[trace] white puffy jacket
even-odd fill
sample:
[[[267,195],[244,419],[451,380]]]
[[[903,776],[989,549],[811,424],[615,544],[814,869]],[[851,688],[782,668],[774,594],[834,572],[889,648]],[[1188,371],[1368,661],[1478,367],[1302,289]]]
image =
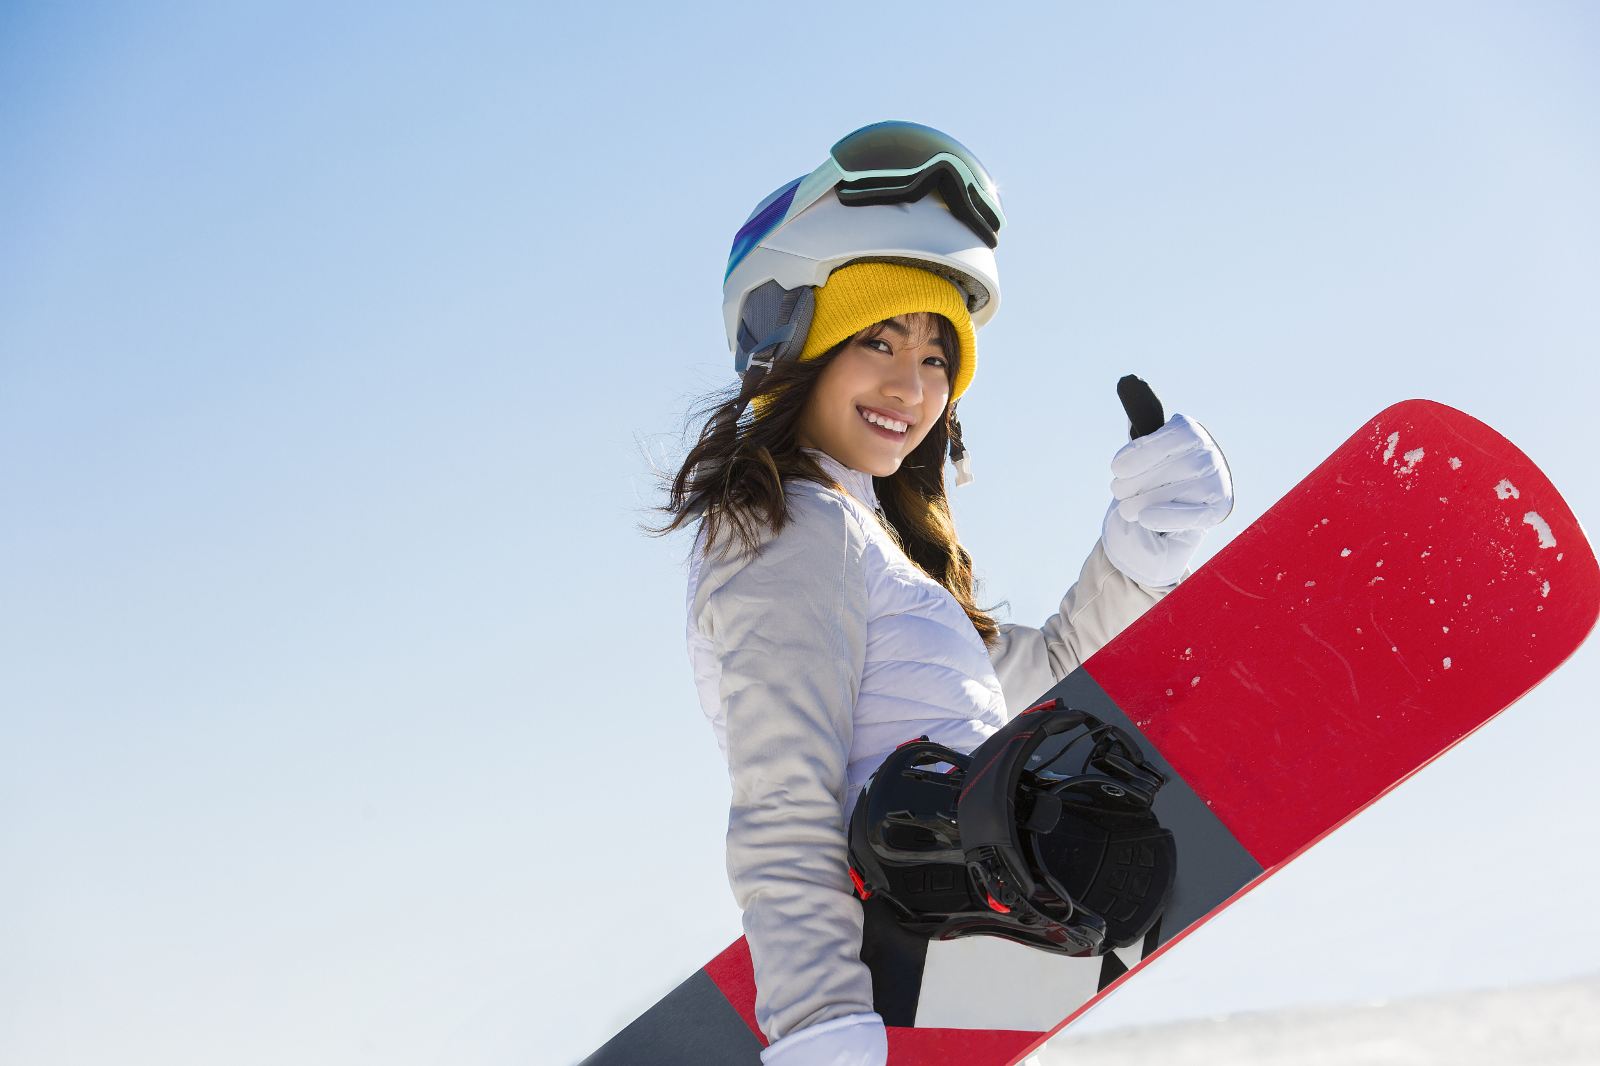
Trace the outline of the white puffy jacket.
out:
[[[765,1063],[883,1063],[884,1031],[873,1006],[869,968],[859,959],[864,917],[847,872],[847,818],[867,778],[897,745],[920,734],[967,753],[1107,642],[1168,590],[1140,585],[1114,568],[1097,542],[1056,613],[1039,628],[1003,623],[996,647],[988,649],[955,599],[907,558],[878,520],[871,474],[846,468],[822,451],[807,449],[844,492],[801,480],[785,485],[790,521],[753,556],[734,551],[705,557],[698,542],[691,561],[687,597],[687,638],[700,701],[728,763],[732,793],[726,844],[727,870],[752,956],[757,989],[756,1020],[771,1043],[762,1056]]]

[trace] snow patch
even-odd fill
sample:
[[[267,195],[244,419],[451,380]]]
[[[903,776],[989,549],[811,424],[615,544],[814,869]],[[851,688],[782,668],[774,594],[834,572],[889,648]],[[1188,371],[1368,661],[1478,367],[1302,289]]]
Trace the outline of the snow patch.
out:
[[[1391,462],[1397,449],[1400,435],[1398,431],[1391,433],[1387,439],[1387,446],[1383,454],[1383,461],[1387,463]]]
[[[1449,463],[1452,469],[1459,470],[1462,466],[1462,460],[1458,457],[1453,456],[1449,458]]]
[[[1443,667],[1446,671],[1452,668],[1452,658],[1447,656],[1443,658]]]
[[[1510,498],[1518,498],[1520,493],[1514,485],[1507,479],[1503,479],[1493,487],[1497,497],[1503,500]]]
[[[1352,554],[1352,550],[1348,548],[1344,548],[1341,552],[1341,557],[1347,557]]]
[[[1550,582],[1547,580],[1542,583],[1541,592],[1541,597],[1547,598],[1550,591]]]
[[[1317,1004],[1211,1016],[1193,1008],[1173,1008],[1155,1024],[1124,1028],[1096,1022],[1092,1013],[1085,1028],[1070,1027],[1033,1053],[1038,1066],[1302,1066],[1334,1063],[1397,1066],[1449,1063],[1453,1066],[1506,1066],[1513,1063],[1572,1064],[1594,1062],[1594,1049],[1600,1046],[1600,974],[1577,979],[1469,992],[1452,991],[1419,998],[1365,1000],[1345,1005]]]
[[[1547,522],[1536,511],[1530,511],[1523,516],[1523,523],[1533,526],[1538,535],[1540,548],[1544,549],[1556,546],[1556,540]]]

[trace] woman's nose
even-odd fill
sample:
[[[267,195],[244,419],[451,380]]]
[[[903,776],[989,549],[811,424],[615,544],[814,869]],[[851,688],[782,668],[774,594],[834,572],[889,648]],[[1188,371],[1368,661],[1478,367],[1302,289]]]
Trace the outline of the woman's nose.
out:
[[[919,403],[922,398],[922,384],[917,364],[906,360],[896,360],[891,368],[883,385],[883,390],[887,396],[891,396],[907,404]]]

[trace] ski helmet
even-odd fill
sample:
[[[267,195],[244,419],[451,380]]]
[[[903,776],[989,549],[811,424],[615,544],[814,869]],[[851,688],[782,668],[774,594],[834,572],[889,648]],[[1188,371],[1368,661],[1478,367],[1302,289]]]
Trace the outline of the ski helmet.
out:
[[[979,934],[998,936],[1058,954],[1092,957],[1138,941],[1155,924],[1171,896],[1177,845],[1150,809],[1166,778],[1146,761],[1135,741],[1124,731],[1052,698],[1024,711],[967,756],[921,737],[899,746],[873,774],[852,812],[849,830],[850,875],[862,900],[878,893],[891,904],[905,928],[941,940]],[[1060,777],[1043,771],[1083,739],[1091,740],[1078,773]],[[1031,770],[1026,764],[1048,738],[1059,736],[1067,743]],[[943,773],[929,768],[948,763]]]
[[[890,120],[859,128],[836,143],[821,167],[779,188],[760,202],[734,237],[723,281],[723,308],[726,336],[748,400],[772,364],[817,355],[806,351],[819,288],[841,267],[864,260],[900,264],[939,275],[954,286],[974,329],[988,322],[999,307],[1000,291],[994,252],[1004,220],[997,187],[977,158],[955,139],[929,126]],[[958,380],[952,390],[952,406],[970,381],[975,367],[975,350],[964,352]],[[963,466],[960,484],[971,478]]]

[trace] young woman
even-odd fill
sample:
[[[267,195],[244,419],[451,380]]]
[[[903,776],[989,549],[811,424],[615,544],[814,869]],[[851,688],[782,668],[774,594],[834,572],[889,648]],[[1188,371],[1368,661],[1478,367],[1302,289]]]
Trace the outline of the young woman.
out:
[[[1203,428],[1181,416],[1116,453],[1112,503],[1078,579],[1042,628],[997,623],[974,600],[972,562],[957,537],[946,495],[943,462],[948,448],[964,482],[969,475],[954,405],[975,378],[975,330],[993,316],[1000,295],[993,253],[1004,220],[993,184],[970,151],[940,132],[908,123],[879,123],[840,140],[822,167],[763,200],[736,237],[725,281],[725,314],[742,388],[717,400],[670,490],[665,533],[699,519],[687,593],[687,637],[700,700],[728,763],[732,791],[726,864],[755,967],[757,1023],[771,1042],[761,1057],[767,1065],[885,1062],[885,1025],[918,1023],[919,948],[853,891],[846,855],[848,817],[867,778],[900,742],[919,736],[968,752],[1124,628],[1181,579],[1203,533],[1231,510],[1232,484],[1221,455]],[[909,988],[903,961],[917,955]]]

